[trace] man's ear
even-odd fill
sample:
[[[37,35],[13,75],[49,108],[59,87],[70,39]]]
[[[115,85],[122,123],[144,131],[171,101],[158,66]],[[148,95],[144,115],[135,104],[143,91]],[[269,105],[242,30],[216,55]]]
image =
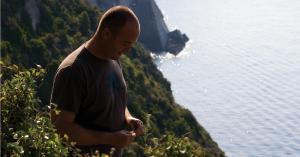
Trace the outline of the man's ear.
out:
[[[112,34],[110,30],[108,28],[104,28],[103,32],[102,30],[102,35],[103,39],[108,40],[110,37],[111,39]]]

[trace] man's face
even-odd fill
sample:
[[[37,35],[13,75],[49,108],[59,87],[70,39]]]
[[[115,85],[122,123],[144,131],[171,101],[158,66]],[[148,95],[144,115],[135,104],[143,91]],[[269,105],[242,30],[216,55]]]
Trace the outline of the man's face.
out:
[[[129,52],[133,44],[137,41],[139,34],[139,27],[137,23],[135,22],[127,22],[123,28],[122,27],[120,31],[114,38],[112,35],[111,40],[111,50],[109,55],[111,59],[115,59],[116,60],[124,53],[125,53]]]

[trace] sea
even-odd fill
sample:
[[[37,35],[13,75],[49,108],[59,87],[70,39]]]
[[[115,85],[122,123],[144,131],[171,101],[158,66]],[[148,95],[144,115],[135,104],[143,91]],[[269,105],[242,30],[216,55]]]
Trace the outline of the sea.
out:
[[[229,157],[300,157],[300,0],[190,0],[186,1],[180,0],[156,0],[159,7],[170,30],[179,29],[190,38],[184,50],[176,56],[166,53],[155,57],[155,62],[164,75],[171,83],[175,101],[192,112],[199,122],[209,133],[213,139]]]

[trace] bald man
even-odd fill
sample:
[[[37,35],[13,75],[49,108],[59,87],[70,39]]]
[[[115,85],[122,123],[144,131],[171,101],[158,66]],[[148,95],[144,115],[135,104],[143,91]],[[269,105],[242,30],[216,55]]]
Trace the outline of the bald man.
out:
[[[51,118],[56,128],[58,133],[62,135],[67,134],[70,140],[76,142],[76,146],[86,153],[98,150],[102,153],[110,154],[112,147],[116,148],[112,156],[122,156],[122,149],[130,144],[134,141],[135,137],[143,134],[143,125],[142,121],[132,116],[128,110],[126,105],[127,99],[127,89],[120,64],[119,57],[124,53],[129,52],[133,44],[137,41],[140,31],[140,27],[138,19],[134,13],[129,8],[122,6],[116,6],[105,12],[101,18],[96,32],[93,37],[67,56],[60,65],[57,70],[54,80],[50,102],[58,105],[58,108],[61,112],[57,114],[52,113]],[[126,123],[133,127],[133,131],[128,131],[124,130]]]

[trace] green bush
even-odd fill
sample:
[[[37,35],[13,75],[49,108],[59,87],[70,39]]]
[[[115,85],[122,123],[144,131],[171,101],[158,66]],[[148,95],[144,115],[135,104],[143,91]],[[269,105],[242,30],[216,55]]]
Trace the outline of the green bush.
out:
[[[21,70],[17,65],[7,66],[1,62],[2,71],[1,76],[1,115],[2,119],[1,124],[1,156],[31,156],[35,157],[46,156],[67,156],[72,151],[76,157],[77,150],[64,139],[59,136],[55,131],[50,119],[49,106],[42,106],[41,101],[37,98],[36,93],[37,84],[41,82],[46,71],[39,66],[35,69]]]
[[[160,138],[152,138],[151,140],[151,144],[149,145],[145,148],[145,154],[150,156],[153,157],[205,157],[206,155],[205,151],[201,147],[199,144],[187,137],[175,137],[175,135],[171,133],[167,133]]]
[[[215,155],[205,148],[204,148],[198,143],[194,140],[188,137],[191,132],[185,134],[180,137],[176,136],[173,132],[167,132],[159,137],[153,136],[152,131],[152,127],[156,125],[154,125],[150,114],[146,114],[144,118],[145,119],[144,124],[144,136],[138,137],[137,142],[132,143],[125,151],[124,156],[131,157],[143,156],[148,157],[213,157],[217,155]]]

